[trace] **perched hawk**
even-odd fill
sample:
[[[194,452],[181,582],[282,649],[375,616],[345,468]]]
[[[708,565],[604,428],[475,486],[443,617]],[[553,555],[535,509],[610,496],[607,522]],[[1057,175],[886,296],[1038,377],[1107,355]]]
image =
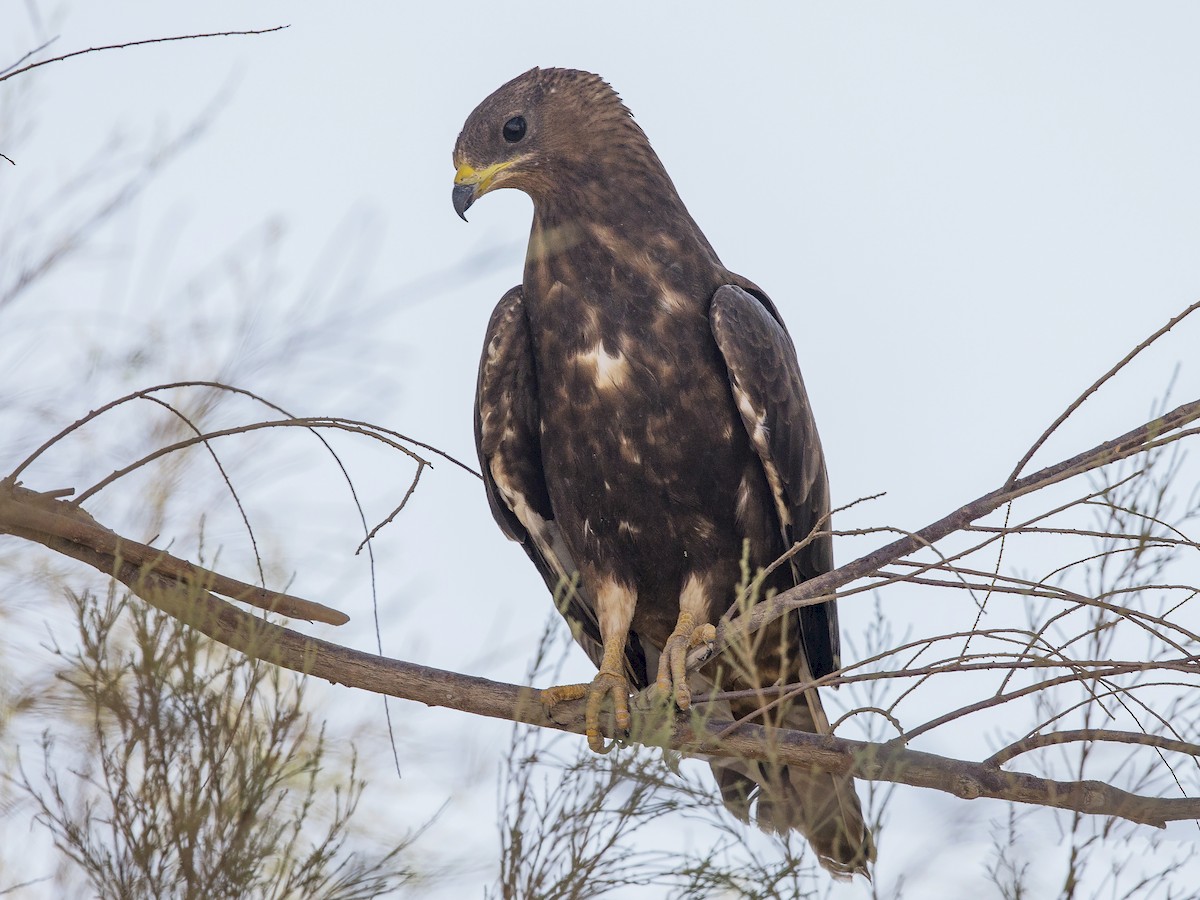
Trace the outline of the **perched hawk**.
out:
[[[478,381],[475,436],[491,508],[504,533],[521,543],[552,591],[578,579],[562,609],[576,637],[600,670],[591,685],[551,688],[543,699],[587,696],[587,732],[592,748],[602,749],[599,721],[602,704],[612,702],[619,728],[629,727],[628,693],[654,684],[681,709],[689,708],[692,687],[711,688],[716,672],[686,677],[686,651],[713,636],[713,624],[735,601],[745,558],[752,572],[764,569],[821,523],[830,510],[826,466],[792,342],[772,301],[753,283],[725,269],[684,205],[656,153],[615,92],[599,76],[574,70],[536,68],[503,85],[472,112],[456,142],[453,204],[460,217],[484,192],[515,187],[533,198],[534,216],[522,283],[503,295],[488,324]],[[719,757],[711,762],[725,803],[735,814],[768,830],[803,832],[827,868],[838,873],[865,872],[874,852],[852,780],[801,768]],[[720,690],[735,691],[810,680],[840,666],[836,607],[830,602],[789,614],[720,660]],[[771,725],[826,733],[829,727],[815,689],[805,699],[761,709],[775,694],[732,700],[722,712]],[[828,534],[817,537],[768,578],[763,590],[783,590],[833,567]]]

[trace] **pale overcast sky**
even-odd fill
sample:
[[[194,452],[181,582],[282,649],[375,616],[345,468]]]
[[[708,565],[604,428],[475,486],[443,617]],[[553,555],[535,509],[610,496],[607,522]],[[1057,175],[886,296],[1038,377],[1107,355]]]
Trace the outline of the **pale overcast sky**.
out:
[[[53,53],[159,36],[290,25],[280,34],[179,43],[82,56],[0,85],[0,112],[26,93],[35,127],[1,135],[0,212],[11,223],[120,135],[127,146],[142,147],[187,127],[214,99],[219,107],[208,130],[71,271],[72,295],[59,288],[23,317],[27,374],[60,351],[63,337],[113,327],[133,328],[188,296],[186,285],[267,219],[282,223],[275,315],[288,316],[312,276],[333,278],[322,259],[348,259],[347,308],[374,310],[371,335],[356,333],[356,315],[330,319],[329,344],[366,341],[361,359],[327,361],[317,346],[256,381],[303,414],[334,413],[381,422],[474,463],[471,410],[480,342],[493,303],[520,279],[531,204],[515,191],[488,195],[463,224],[451,210],[451,148],[467,113],[498,85],[535,64],[599,71],[631,107],[724,263],[766,288],[791,326],[828,457],[835,505],[885,490],[888,496],[848,513],[840,527],[887,523],[915,529],[999,485],[1036,436],[1092,380],[1200,293],[1200,6],[1193,3],[810,3],[398,4],[71,2],[0,1],[0,67],[54,34]],[[424,479],[409,509],[378,539],[384,648],[390,655],[503,680],[519,680],[549,603],[527,559],[494,528],[478,481],[443,464]],[[281,500],[296,592],[347,610],[354,623],[313,633],[373,650],[370,603],[351,514],[322,462],[319,490],[307,491],[311,470],[290,468],[286,490],[262,475],[262,495]],[[911,897],[956,897],[984,882],[979,862],[1001,808],[903,793],[906,823],[881,856],[877,880],[885,897],[904,871]],[[1200,396],[1200,321],[1178,331],[1074,417],[1037,458],[1046,465],[1142,423],[1179,362],[1176,402]],[[466,824],[491,816],[494,765],[508,728],[393,703],[401,730],[466,741],[484,775],[447,815]],[[451,775],[410,761],[405,777],[435,784],[407,822],[431,815],[454,785]],[[305,564],[307,542],[328,540],[333,508],[349,534],[334,540],[334,570]],[[954,828],[966,849],[948,861],[921,839]],[[853,638],[872,614],[868,601],[842,606],[843,629]],[[378,712],[378,699],[341,691],[334,698]],[[476,897],[488,871],[467,875],[456,890]],[[841,561],[871,549],[862,542],[837,545]],[[100,400],[83,389],[68,421]],[[835,898],[868,896],[860,884],[837,887]],[[451,641],[441,620],[449,609],[460,639]],[[1057,840],[1049,817],[1037,832]],[[589,678],[581,653],[571,671]],[[935,872],[913,859],[940,859]],[[1048,893],[1061,872],[1044,873]]]

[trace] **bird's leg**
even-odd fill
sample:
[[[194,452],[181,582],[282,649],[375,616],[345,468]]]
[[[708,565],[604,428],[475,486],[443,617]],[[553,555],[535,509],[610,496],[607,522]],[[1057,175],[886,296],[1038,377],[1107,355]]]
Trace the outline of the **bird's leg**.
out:
[[[568,685],[542,690],[540,697],[543,704],[550,705],[566,700],[587,697],[585,713],[585,729],[590,749],[600,753],[607,752],[600,729],[600,714],[606,696],[612,697],[616,728],[620,732],[628,731],[631,723],[629,708],[629,683],[624,671],[624,653],[637,596],[635,591],[611,579],[597,579],[600,587],[594,592],[603,648],[602,658],[598,673],[590,685]]]
[[[629,683],[623,671],[624,641],[619,644],[606,642],[602,666],[589,688],[585,713],[585,730],[590,748],[597,753],[607,752],[600,729],[600,715],[604,699],[611,694],[617,732],[627,732],[631,723],[628,700],[629,692]]]
[[[675,628],[664,646],[660,657],[656,691],[665,698],[673,698],[676,705],[680,710],[689,709],[691,700],[690,689],[687,682],[686,663],[687,653],[695,647],[714,640],[716,636],[715,626],[707,622],[697,624],[695,615],[691,611],[681,610]]]
[[[539,701],[550,708],[560,702],[587,698],[585,713],[585,731],[591,750],[600,753],[608,752],[599,726],[600,714],[605,696],[612,695],[616,724],[618,731],[627,731],[631,723],[628,701],[629,687],[628,681],[623,672],[623,644],[610,644],[606,642],[604,655],[600,671],[590,684],[573,684],[554,686],[540,691]]]

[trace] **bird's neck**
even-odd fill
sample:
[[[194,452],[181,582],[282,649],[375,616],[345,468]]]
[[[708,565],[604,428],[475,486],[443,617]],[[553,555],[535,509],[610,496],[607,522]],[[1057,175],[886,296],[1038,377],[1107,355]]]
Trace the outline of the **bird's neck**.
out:
[[[706,308],[714,290],[731,278],[680,203],[681,220],[663,221],[661,207],[648,228],[643,220],[581,213],[565,214],[561,207],[535,207],[523,281],[526,308],[536,334],[550,331],[560,335],[556,342],[567,355],[594,344],[599,337],[625,331],[645,334],[655,330],[660,320],[678,320],[675,325],[658,331],[679,335],[681,329],[694,327],[707,334]]]
[[[546,287],[557,281],[570,285],[581,261],[587,260],[589,271],[620,270],[643,264],[653,255],[663,267],[722,268],[719,259],[684,205],[665,171],[625,170],[618,185],[583,178],[575,180],[568,189],[549,196],[534,196],[534,213],[526,262],[526,280],[532,277]]]
[[[635,224],[645,228],[679,227],[684,224],[695,227],[671,179],[651,150],[649,156],[631,156],[616,164],[590,166],[585,161],[546,170],[549,176],[534,183],[528,191],[534,203],[535,215],[549,223],[564,219],[581,218],[611,226],[620,225],[631,227]]]

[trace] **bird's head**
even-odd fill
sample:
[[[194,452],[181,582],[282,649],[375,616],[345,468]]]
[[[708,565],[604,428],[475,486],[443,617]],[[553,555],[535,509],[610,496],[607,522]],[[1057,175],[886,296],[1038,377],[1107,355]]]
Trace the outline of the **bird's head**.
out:
[[[481,195],[504,186],[524,190],[536,203],[598,174],[606,149],[641,147],[652,156],[653,151],[614,90],[597,75],[575,70],[534,68],[497,89],[470,114],[457,140],[453,156],[456,171],[452,203],[460,218]]]

